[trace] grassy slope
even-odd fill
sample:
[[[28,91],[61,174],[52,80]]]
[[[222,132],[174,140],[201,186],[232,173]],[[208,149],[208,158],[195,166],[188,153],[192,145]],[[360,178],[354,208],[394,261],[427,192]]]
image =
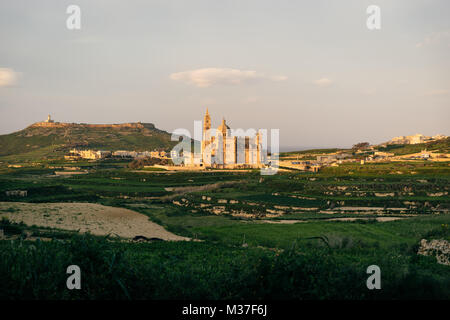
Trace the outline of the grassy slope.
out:
[[[311,149],[300,151],[282,152],[280,153],[280,157],[286,157],[298,155],[305,155],[312,154],[310,155],[323,154],[334,153],[340,151],[348,151],[347,149],[329,148],[327,149]]]
[[[22,154],[26,155],[28,158],[37,160],[45,155],[54,155],[56,151],[66,150],[74,146],[80,146],[88,148],[110,150],[134,150],[138,151],[151,150],[157,148],[162,148],[167,149],[174,145],[174,142],[170,141],[170,134],[164,131],[157,129],[151,124],[144,124],[146,128],[88,128],[79,126],[67,128],[53,128],[29,127],[23,130],[10,134],[0,136],[0,156],[6,156]]]
[[[440,225],[450,223],[450,215],[440,215],[442,216],[419,217],[396,221],[379,223],[349,222],[320,222],[322,221],[303,223],[278,225],[268,224],[258,224],[252,223],[226,226],[205,226],[192,228],[192,232],[203,235],[203,238],[232,245],[238,245],[243,243],[244,237],[246,242],[252,246],[258,246],[282,248],[288,248],[295,242],[300,242],[307,238],[312,237],[326,236],[332,241],[335,239],[342,239],[346,238],[355,244],[361,244],[368,247],[373,246],[387,248],[404,245],[410,246],[418,243],[428,232],[432,232],[439,229]]]
[[[396,155],[402,155],[418,153],[425,149],[428,151],[431,151],[439,153],[450,153],[450,137],[442,140],[425,143],[404,145],[403,144],[389,145],[385,147],[381,146],[375,146],[375,149],[379,151],[386,152],[394,153]],[[298,155],[314,155],[321,154],[334,153],[340,151],[351,152],[351,149],[345,149],[331,148],[329,149],[316,149],[299,151],[285,152],[280,153],[280,157],[288,157]]]
[[[431,151],[439,153],[450,153],[450,137],[442,140],[425,143],[420,144],[400,145],[389,145],[385,147],[380,147],[376,148],[380,151],[393,153],[396,155],[403,155],[416,153],[420,152],[425,149],[428,151]]]
[[[98,238],[75,236],[69,241],[36,242],[10,241],[0,241],[0,298],[5,299],[265,299],[448,299],[450,294],[449,287],[448,267],[436,264],[433,257],[416,256],[414,248],[393,243],[390,247],[369,245],[362,243],[342,242],[329,248],[312,243],[298,242],[285,251],[251,247],[246,248],[219,243],[200,242],[121,243],[102,240]],[[78,264],[83,272],[82,290],[67,290],[65,268],[71,264]],[[367,290],[365,285],[367,277],[366,268],[373,263],[381,267],[383,290]]]

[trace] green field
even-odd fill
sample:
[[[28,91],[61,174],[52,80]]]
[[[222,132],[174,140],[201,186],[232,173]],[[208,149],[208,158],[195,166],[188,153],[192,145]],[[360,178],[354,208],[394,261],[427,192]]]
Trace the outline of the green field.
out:
[[[336,168],[330,167],[317,174],[297,172],[282,173],[272,176],[262,176],[257,172],[195,172],[135,171],[127,168],[127,163],[122,161],[86,162],[67,163],[60,160],[44,160],[18,168],[0,167],[0,201],[43,202],[89,202],[131,209],[142,213],[171,232],[201,241],[138,243],[81,235],[72,232],[0,221],[0,227],[11,240],[0,240],[0,298],[20,299],[300,299],[450,299],[450,267],[436,263],[435,257],[417,255],[420,239],[450,239],[449,163],[436,163],[424,161],[367,165],[346,164]],[[71,264],[79,264],[85,272],[83,291],[68,291],[65,287],[65,268]],[[367,267],[372,264],[379,265],[382,271],[383,290],[369,291],[365,284]],[[88,169],[87,175],[57,176],[53,172],[64,170],[64,166]],[[7,190],[27,190],[28,197],[6,196]],[[23,236],[27,232],[53,241],[30,241]],[[379,222],[374,219],[381,216],[403,218],[395,221]],[[327,221],[331,218],[362,218],[356,221]],[[349,207],[362,207],[369,211],[338,211]],[[283,220],[297,220],[297,223],[283,224]],[[214,207],[221,207],[221,213],[212,213]],[[279,212],[274,217],[269,212]]]

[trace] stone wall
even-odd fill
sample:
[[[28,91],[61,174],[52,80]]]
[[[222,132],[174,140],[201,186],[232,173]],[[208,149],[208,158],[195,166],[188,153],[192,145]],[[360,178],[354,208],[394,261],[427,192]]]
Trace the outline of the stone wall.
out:
[[[427,241],[426,239],[422,239],[420,243],[420,247],[417,254],[428,256],[435,256],[438,263],[450,266],[450,243],[447,241],[442,239],[440,240],[433,240]]]

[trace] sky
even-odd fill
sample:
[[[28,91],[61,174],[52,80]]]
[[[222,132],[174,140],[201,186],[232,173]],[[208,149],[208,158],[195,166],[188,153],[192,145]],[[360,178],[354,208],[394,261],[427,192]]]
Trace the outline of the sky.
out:
[[[309,147],[348,147],[359,142],[381,143],[396,136],[420,133],[425,135],[450,134],[450,18],[450,0],[326,0],[304,1],[282,0],[138,0],[54,1],[5,0],[0,2],[0,134],[10,133],[47,118],[48,113],[59,122],[98,123],[149,122],[169,132],[181,127],[193,131],[195,120],[202,120],[205,110],[209,109],[214,127],[219,125],[223,117],[231,128],[279,129],[281,150]],[[66,23],[70,15],[66,11],[69,5],[78,5],[81,11],[81,29],[69,30]],[[366,23],[370,15],[366,11],[371,4],[380,7],[380,29],[369,30]]]

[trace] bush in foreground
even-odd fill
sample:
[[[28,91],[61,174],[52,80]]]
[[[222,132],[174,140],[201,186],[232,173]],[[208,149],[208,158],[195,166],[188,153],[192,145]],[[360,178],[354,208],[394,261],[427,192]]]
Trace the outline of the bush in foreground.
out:
[[[436,264],[432,258],[405,254],[397,251],[386,252],[376,248],[364,251],[357,249],[310,248],[302,247],[280,252],[251,248],[242,248],[193,242],[131,243],[120,243],[90,236],[76,236],[69,241],[33,242],[18,241],[12,242],[0,241],[0,299],[404,299],[450,299],[450,279],[447,267]],[[366,267],[371,264],[378,264],[382,271],[382,290],[368,290],[366,286]],[[66,289],[66,268],[73,264],[80,266],[82,290],[70,290]]]

